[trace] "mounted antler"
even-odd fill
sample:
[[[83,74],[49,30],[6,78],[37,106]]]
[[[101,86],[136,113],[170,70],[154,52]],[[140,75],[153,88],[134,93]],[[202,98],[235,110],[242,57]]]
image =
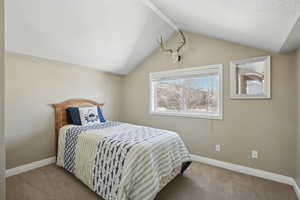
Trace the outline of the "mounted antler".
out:
[[[173,52],[173,50],[171,49],[166,49],[164,43],[163,42],[163,38],[161,35],[160,40],[158,40],[158,42],[160,45],[160,47],[161,51],[166,52],[168,52],[172,54]]]
[[[186,39],[182,31],[180,29],[179,32],[181,36],[182,41],[178,42],[182,44],[175,50],[178,52],[180,51],[182,47],[186,44]]]
[[[182,48],[186,43],[186,39],[182,31],[180,30],[178,31],[181,37],[182,41],[179,41],[180,45],[180,46],[175,49],[170,49],[166,48],[164,44],[163,37],[161,36],[159,41],[158,39],[159,46],[160,44],[161,51],[166,52],[167,52],[171,53],[174,64],[175,63],[179,61],[181,61],[182,56],[179,53]]]

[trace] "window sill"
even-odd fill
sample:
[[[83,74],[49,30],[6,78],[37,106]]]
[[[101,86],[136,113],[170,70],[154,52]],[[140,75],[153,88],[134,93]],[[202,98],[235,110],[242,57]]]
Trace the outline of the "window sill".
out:
[[[222,120],[222,116],[221,114],[219,115],[210,115],[206,114],[190,113],[185,113],[169,112],[157,112],[151,111],[150,114],[152,115],[165,116],[178,117],[195,118],[209,119],[216,120]]]

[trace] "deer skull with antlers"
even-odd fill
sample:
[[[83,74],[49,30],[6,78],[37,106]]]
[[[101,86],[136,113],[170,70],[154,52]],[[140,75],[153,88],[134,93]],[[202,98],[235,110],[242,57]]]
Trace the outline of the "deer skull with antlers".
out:
[[[165,52],[169,52],[171,55],[174,63],[181,61],[182,57],[182,55],[180,55],[180,51],[182,48],[186,43],[186,39],[182,31],[180,30],[179,29],[179,33],[181,37],[181,41],[179,41],[179,45],[180,44],[176,49],[170,49],[166,48],[164,44],[163,37],[161,36],[159,41],[158,39],[158,42],[160,46],[161,51]]]

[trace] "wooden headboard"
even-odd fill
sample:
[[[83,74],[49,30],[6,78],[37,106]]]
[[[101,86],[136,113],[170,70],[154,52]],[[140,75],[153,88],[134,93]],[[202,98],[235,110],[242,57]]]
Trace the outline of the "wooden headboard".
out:
[[[69,107],[81,107],[98,106],[102,106],[105,104],[98,103],[94,101],[86,99],[72,99],[56,104],[52,104],[55,110],[55,145],[56,151],[57,153],[58,143],[58,136],[60,128],[64,126],[65,125],[69,124],[69,120],[68,118],[66,109]]]

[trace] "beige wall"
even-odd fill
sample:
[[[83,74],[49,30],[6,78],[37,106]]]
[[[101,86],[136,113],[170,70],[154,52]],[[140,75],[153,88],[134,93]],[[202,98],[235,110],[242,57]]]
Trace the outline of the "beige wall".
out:
[[[171,58],[167,54],[156,51],[149,57],[137,68],[127,76],[123,78],[123,98],[121,120],[131,123],[145,125],[177,131],[181,135],[191,152],[191,153],[224,161],[265,170],[290,176],[294,176],[295,166],[295,146],[294,144],[296,128],[296,100],[295,96],[296,88],[296,74],[295,54],[278,55],[276,54],[272,55],[272,99],[268,100],[229,100],[229,63],[231,60],[255,57],[267,55],[271,53],[255,49],[190,33],[186,33],[188,44],[184,49],[183,61],[177,64],[172,64]],[[148,109],[149,105],[149,84],[148,80],[149,72],[153,72],[178,68],[201,66],[220,63],[224,65],[224,120],[212,120],[175,117],[157,116],[149,115]],[[254,160],[250,158],[250,151],[255,149],[259,151],[259,160]],[[214,150],[214,144],[221,144],[221,152],[217,153]],[[174,37],[168,42],[168,46],[177,44]]]
[[[97,71],[90,69],[52,61],[14,54],[8,53],[6,57],[6,63],[7,69],[6,74],[7,128],[6,140],[7,162],[6,167],[9,168],[36,161],[54,156],[54,112],[52,108],[49,104],[61,102],[71,98],[87,98],[105,103],[104,111],[107,118],[113,120],[118,120],[119,116],[120,91],[121,77]]]
[[[297,51],[297,103],[298,101],[297,110],[297,131],[296,146],[297,150],[296,153],[296,171],[295,178],[300,188],[300,122],[300,103],[299,105],[300,97],[300,47]]]
[[[294,53],[282,55],[272,54],[272,100],[229,100],[229,62],[232,60],[267,55],[271,53],[186,32],[188,44],[184,49],[183,61],[174,65],[167,54],[156,51],[150,56],[137,68],[127,76],[122,77],[68,64],[8,53],[6,57],[7,69],[6,73],[7,129],[7,168],[10,168],[54,156],[54,113],[49,104],[63,101],[67,99],[83,97],[106,103],[105,114],[110,119],[167,129],[177,131],[182,137],[192,153],[203,156],[291,176],[295,176],[295,157],[296,115],[297,115],[295,94],[297,89],[296,70],[296,57]],[[176,117],[153,116],[148,114],[149,94],[148,76],[150,72],[179,68],[219,64],[224,64],[224,120],[212,120]],[[259,151],[259,160],[250,159],[250,151],[254,149]],[[221,144],[221,152],[217,153],[213,150],[215,144]],[[167,45],[175,45],[176,41],[173,36]]]
[[[4,85],[5,79],[5,73],[4,68],[5,70],[4,59],[4,5],[4,1],[0,0],[0,200],[5,200],[5,144],[4,140],[5,132],[5,125],[4,121],[5,109],[4,103],[5,97],[4,98],[5,92],[4,88],[5,89]]]

